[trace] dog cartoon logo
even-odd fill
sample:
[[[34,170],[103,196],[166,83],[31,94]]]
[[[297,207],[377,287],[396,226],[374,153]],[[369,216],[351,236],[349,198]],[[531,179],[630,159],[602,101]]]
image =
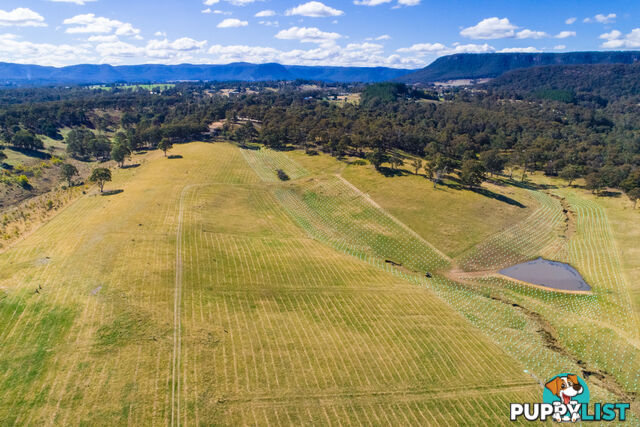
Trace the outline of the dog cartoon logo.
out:
[[[579,409],[582,403],[588,403],[589,399],[589,392],[585,382],[575,374],[566,373],[555,376],[545,384],[543,399],[545,403],[552,403],[557,410],[554,412],[553,419],[558,422],[576,422],[581,420],[581,415]]]

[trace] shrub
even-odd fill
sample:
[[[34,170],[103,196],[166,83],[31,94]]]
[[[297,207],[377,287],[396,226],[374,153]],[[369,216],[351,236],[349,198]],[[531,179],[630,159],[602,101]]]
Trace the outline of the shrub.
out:
[[[22,188],[27,189],[31,188],[31,186],[29,180],[26,175],[21,175],[17,178],[17,182]]]
[[[277,170],[277,175],[280,180],[284,181],[288,181],[290,178],[286,173],[284,170],[280,169]]]

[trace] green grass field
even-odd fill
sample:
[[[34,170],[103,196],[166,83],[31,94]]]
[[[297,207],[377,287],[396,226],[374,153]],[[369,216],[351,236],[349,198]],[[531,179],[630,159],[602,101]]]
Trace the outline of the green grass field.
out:
[[[490,187],[491,191],[519,202],[523,207],[474,193],[434,189],[424,178],[409,175],[390,179],[374,174],[369,166],[344,166],[331,158],[265,150],[242,150],[229,144],[191,143],[173,148],[183,158],[167,159],[154,151],[138,168],[118,169],[105,190],[124,190],[105,197],[93,191],[77,200],[22,242],[0,254],[0,424],[33,425],[153,424],[352,425],[508,425],[509,402],[539,402],[542,392],[537,382],[560,372],[590,370],[605,372],[603,380],[588,379],[593,398],[619,401],[621,392],[633,398],[638,392],[637,283],[630,283],[637,264],[628,264],[634,241],[618,239],[619,229],[634,214],[583,195],[580,190],[555,189],[576,212],[576,227],[571,239],[563,240],[555,227],[558,207],[552,195],[513,187]],[[468,259],[482,259],[485,250],[494,250],[506,261],[543,252],[575,263],[594,287],[594,295],[565,295],[522,286],[484,273],[469,279],[449,277],[447,272]],[[556,350],[539,331],[548,327],[555,335]],[[293,179],[279,182],[274,169],[283,169]],[[536,233],[541,222],[549,232]],[[521,307],[541,314],[542,321]],[[413,188],[404,198],[396,193]],[[482,269],[494,266],[490,257]],[[440,202],[450,210],[440,213]]]

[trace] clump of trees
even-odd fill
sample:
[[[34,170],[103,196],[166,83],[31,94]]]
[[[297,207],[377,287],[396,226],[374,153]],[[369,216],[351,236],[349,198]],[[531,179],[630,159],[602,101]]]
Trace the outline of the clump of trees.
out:
[[[16,132],[11,136],[10,140],[10,144],[14,147],[19,149],[32,150],[39,150],[45,147],[44,145],[41,139],[40,139],[32,132],[28,130],[22,129]]]
[[[89,160],[94,159],[103,161],[108,159],[111,151],[111,143],[108,137],[94,134],[91,130],[79,128],[71,130],[67,135],[65,139],[67,146],[66,150],[68,154],[75,158],[83,160]]]

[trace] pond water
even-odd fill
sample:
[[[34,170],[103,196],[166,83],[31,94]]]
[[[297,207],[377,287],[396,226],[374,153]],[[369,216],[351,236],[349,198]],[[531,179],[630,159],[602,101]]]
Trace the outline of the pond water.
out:
[[[564,263],[538,258],[538,259],[509,267],[499,271],[500,274],[525,282],[550,288],[569,291],[590,291],[591,287],[587,284],[578,271],[571,266]]]

